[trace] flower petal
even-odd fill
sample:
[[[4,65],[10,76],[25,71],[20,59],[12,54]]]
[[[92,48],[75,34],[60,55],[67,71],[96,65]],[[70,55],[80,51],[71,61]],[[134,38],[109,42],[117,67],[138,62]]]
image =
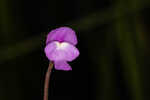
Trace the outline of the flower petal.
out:
[[[68,27],[59,27],[61,28],[57,28],[53,30],[50,32],[49,33],[47,36],[46,44],[47,44],[53,41],[65,42],[69,42],[71,44],[76,45],[77,43],[77,38],[75,32],[75,31]]]
[[[60,42],[55,41],[50,43],[45,47],[45,51],[46,55],[47,56],[49,60],[56,61],[71,61],[78,57],[79,56],[79,52],[77,48],[73,45],[66,42],[58,43]]]
[[[67,71],[72,70],[71,66],[65,61],[56,61],[54,62],[55,66],[55,69],[59,70],[63,70]]]

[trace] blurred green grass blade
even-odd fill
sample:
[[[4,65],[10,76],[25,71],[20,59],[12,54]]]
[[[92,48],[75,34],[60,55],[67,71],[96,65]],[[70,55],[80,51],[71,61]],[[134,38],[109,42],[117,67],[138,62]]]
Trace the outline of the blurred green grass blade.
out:
[[[17,57],[22,56],[28,54],[28,53],[33,51],[37,49],[38,48],[42,47],[42,45],[41,36],[35,36],[37,37],[32,37],[23,41],[17,43],[13,45],[6,46],[0,50],[0,64],[5,62],[9,60],[15,59]]]
[[[132,36],[133,36],[133,32],[131,31],[129,19],[131,18],[129,17],[125,17],[125,16],[122,18],[118,18],[116,22],[115,23],[116,34],[116,38],[118,46],[120,49],[120,53],[122,58],[121,58],[123,63],[123,67],[125,72],[124,71],[124,75],[126,79],[128,86],[129,90],[131,90],[132,96],[134,100],[143,100],[142,94],[142,90],[140,78],[139,65],[137,61],[136,54],[135,55],[136,49],[134,44],[134,40]],[[128,6],[123,4],[125,3],[122,2],[118,4],[115,9],[115,14],[119,14],[128,13],[128,10],[127,12],[125,6]]]
[[[100,48],[103,50],[100,52],[99,59],[99,68],[98,68],[100,72],[100,74],[98,75],[102,75],[98,77],[101,77],[102,78],[101,81],[102,83],[101,84],[103,85],[99,86],[98,90],[99,88],[98,92],[99,91],[97,95],[98,96],[100,97],[97,97],[97,100],[115,100],[113,99],[117,100],[116,89],[114,88],[115,86],[115,75],[113,70],[112,70],[114,67],[113,61],[114,57],[113,54],[114,50],[113,39],[114,39],[112,35],[113,35],[112,32],[111,28],[107,33],[105,41],[103,41],[104,47]]]
[[[10,34],[14,31],[14,26],[12,13],[10,5],[11,3],[7,0],[0,0],[0,24],[1,32],[0,30],[2,38],[1,41],[3,38],[3,42],[4,41],[8,40],[7,41],[14,36],[12,35],[14,34]]]

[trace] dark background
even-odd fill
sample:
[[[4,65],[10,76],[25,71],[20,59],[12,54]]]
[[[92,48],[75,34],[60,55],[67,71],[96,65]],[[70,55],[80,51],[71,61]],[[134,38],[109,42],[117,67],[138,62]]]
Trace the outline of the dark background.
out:
[[[70,27],[76,31],[78,39],[78,43],[77,47],[80,51],[80,55],[77,59],[70,63],[74,71],[60,71],[53,69],[50,82],[49,96],[49,100],[76,100],[80,99],[87,100],[150,100],[150,81],[149,77],[150,65],[149,59],[150,53],[149,39],[150,9],[150,1],[146,0],[43,0],[39,1],[35,0],[0,0],[0,100],[42,100],[43,96],[43,88],[45,75],[49,62],[44,53],[45,42],[47,33],[51,30],[62,26],[66,26]]]

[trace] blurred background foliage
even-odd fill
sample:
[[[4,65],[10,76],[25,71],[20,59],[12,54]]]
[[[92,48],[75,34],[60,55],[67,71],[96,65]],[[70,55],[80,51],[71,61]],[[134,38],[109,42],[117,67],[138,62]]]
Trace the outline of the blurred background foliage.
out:
[[[57,100],[61,99],[70,100],[76,99],[93,100],[150,100],[150,83],[149,74],[150,69],[149,67],[150,63],[149,58],[150,54],[149,41],[150,34],[149,36],[150,13],[149,15],[150,7],[150,0],[45,0],[41,1],[31,0],[0,0],[0,68],[0,100],[8,100],[12,99],[19,100],[42,100],[43,92],[44,76],[49,62],[48,61],[43,51],[45,44],[45,39],[48,32],[53,29],[62,26],[68,26],[76,30],[79,42],[77,46],[81,53],[79,58],[70,63],[73,68],[73,72],[56,71],[54,68],[51,78],[50,91],[49,95],[51,100]]]

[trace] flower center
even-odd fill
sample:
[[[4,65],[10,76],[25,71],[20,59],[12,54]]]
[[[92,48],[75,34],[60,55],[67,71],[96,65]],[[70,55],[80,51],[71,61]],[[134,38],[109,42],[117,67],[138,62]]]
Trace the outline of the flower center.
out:
[[[63,42],[59,43],[61,42],[56,42],[57,49],[65,49],[67,47],[68,43]]]

